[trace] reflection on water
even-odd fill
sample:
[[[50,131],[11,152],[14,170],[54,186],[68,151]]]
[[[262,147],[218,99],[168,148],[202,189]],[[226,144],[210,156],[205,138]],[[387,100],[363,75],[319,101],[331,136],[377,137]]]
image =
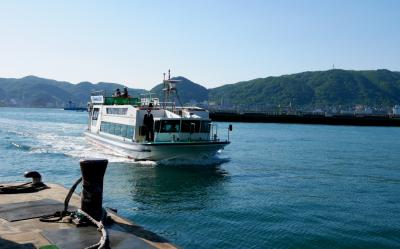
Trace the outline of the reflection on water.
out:
[[[223,183],[229,180],[229,175],[227,171],[223,169],[218,165],[197,166],[187,165],[182,165],[176,166],[172,165],[166,166],[144,166],[128,164],[121,164],[111,163],[108,168],[106,183],[112,185],[114,190],[110,195],[114,199],[116,195],[123,196],[129,196],[131,206],[129,209],[143,210],[169,206],[166,210],[175,209],[174,206],[179,209],[203,209],[211,200],[224,193]]]
[[[153,171],[136,178],[136,181],[132,184],[131,195],[136,201],[148,204],[159,204],[175,202],[198,202],[199,199],[205,200],[211,194],[216,191],[219,191],[221,184],[226,178],[227,172],[217,167],[204,169],[198,167],[194,168],[176,167],[155,167]]]

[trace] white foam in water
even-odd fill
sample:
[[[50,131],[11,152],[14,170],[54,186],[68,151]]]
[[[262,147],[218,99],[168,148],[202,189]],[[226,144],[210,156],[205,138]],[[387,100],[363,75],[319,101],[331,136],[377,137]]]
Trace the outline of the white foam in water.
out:
[[[24,148],[28,148],[29,153],[58,153],[77,158],[84,158],[91,157],[106,158],[111,162],[129,162],[133,160],[113,154],[110,154],[109,151],[99,146],[92,145],[86,142],[85,138],[83,136],[83,132],[85,129],[85,125],[79,124],[58,123],[52,122],[33,122],[25,120],[19,120],[16,124],[16,120],[3,118],[0,122],[1,127],[5,127],[7,131],[14,134],[18,138],[18,142],[14,141],[10,144],[18,149]]]

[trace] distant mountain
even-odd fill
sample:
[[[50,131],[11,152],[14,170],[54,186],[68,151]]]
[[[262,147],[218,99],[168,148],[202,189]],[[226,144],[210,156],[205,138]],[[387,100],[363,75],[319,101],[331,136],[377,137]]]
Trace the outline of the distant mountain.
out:
[[[212,102],[242,107],[257,104],[267,106],[289,105],[290,104],[300,107],[310,106],[314,107],[333,106],[352,106],[360,104],[374,106],[390,106],[400,103],[400,72],[394,72],[387,70],[356,71],[335,69],[326,71],[309,72],[273,77],[262,78],[226,85],[209,90],[209,100]]]
[[[206,101],[208,101],[208,90],[204,87],[199,84],[193,82],[181,76],[177,77],[175,77],[171,79],[180,81],[176,84],[178,90],[177,90],[179,98],[179,99],[175,101],[177,102],[178,104],[180,99],[182,105],[186,104],[195,103],[200,103]],[[160,83],[150,90],[150,92],[154,93],[159,97],[162,102],[163,98],[163,83]]]
[[[400,72],[395,72],[384,69],[380,70],[358,71],[334,69],[325,71],[306,72],[276,77],[262,78],[230,84],[215,88],[208,89],[183,77],[172,78],[180,81],[177,84],[179,100],[176,100],[177,104],[186,104],[207,102],[215,107],[242,109],[251,109],[255,107],[274,107],[278,106],[313,107],[366,105],[373,106],[392,106],[400,103]],[[72,84],[68,82],[45,79],[34,76],[28,76],[20,79],[0,78],[0,106],[33,107],[62,107],[70,101],[83,106],[89,101],[90,92],[94,90],[105,90],[109,93],[114,92],[116,88],[123,88],[122,84],[100,82],[96,84],[88,82],[82,82],[78,84]],[[149,90],[163,100],[162,83]],[[144,89],[129,89],[130,95],[137,96],[148,91]]]
[[[28,76],[20,79],[6,78],[0,78],[0,106],[29,107],[64,107],[64,105],[70,101],[85,107],[90,98],[90,92],[93,91],[104,90],[111,94],[119,87],[122,91],[123,85],[114,83],[108,83],[102,82],[95,84],[88,82],[82,82],[78,84],[72,84],[68,82],[46,79],[34,76]],[[142,89],[128,89],[130,94],[130,95],[137,96],[148,91]]]

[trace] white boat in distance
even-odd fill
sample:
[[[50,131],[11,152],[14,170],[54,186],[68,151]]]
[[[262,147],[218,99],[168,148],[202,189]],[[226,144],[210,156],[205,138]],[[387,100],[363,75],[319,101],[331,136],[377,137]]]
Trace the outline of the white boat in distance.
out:
[[[177,80],[165,79],[164,73],[164,102],[160,102],[158,98],[152,98],[151,95],[141,98],[126,96],[107,96],[104,91],[93,92],[88,107],[89,118],[88,123],[88,130],[84,133],[88,140],[112,150],[117,154],[136,160],[150,160],[154,161],[178,159],[197,159],[211,157],[230,143],[229,138],[229,133],[232,129],[231,124],[228,129],[228,140],[219,140],[217,133],[218,126],[212,123],[207,110],[196,107],[176,107],[173,96],[177,93],[176,86]]]

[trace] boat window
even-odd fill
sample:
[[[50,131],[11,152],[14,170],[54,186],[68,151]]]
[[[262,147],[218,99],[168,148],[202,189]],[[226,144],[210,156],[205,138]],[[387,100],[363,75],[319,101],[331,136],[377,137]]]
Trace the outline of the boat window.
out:
[[[97,120],[98,118],[99,112],[99,108],[94,108],[93,111],[92,116],[92,120]]]
[[[132,126],[125,126],[127,127],[127,131],[126,136],[128,138],[132,138],[134,134],[134,127]]]
[[[105,132],[109,133],[108,132],[108,127],[105,122],[102,122],[100,127],[100,131]]]
[[[200,132],[204,133],[208,133],[210,132],[211,122],[209,121],[202,121],[201,124]]]
[[[155,121],[155,132],[160,132],[160,121]]]
[[[198,120],[183,120],[182,123],[182,127],[181,132],[187,132],[198,133],[200,129],[200,121]]]
[[[110,125],[109,129],[109,133],[111,134],[115,134],[115,125],[111,123],[109,123],[109,127]]]
[[[121,136],[121,133],[120,124],[114,124],[114,135]]]
[[[160,133],[166,133],[175,132],[179,132],[180,128],[180,121],[178,120],[162,120],[161,122],[161,126]]]
[[[128,108],[106,108],[106,112],[107,114],[118,115],[126,115],[127,113]]]
[[[117,124],[108,122],[102,122],[100,127],[100,131],[114,135],[129,138],[133,138],[134,134],[134,129],[135,127],[133,126],[121,124]]]
[[[121,136],[126,137],[127,135],[127,126],[125,125],[120,125],[121,132]]]

